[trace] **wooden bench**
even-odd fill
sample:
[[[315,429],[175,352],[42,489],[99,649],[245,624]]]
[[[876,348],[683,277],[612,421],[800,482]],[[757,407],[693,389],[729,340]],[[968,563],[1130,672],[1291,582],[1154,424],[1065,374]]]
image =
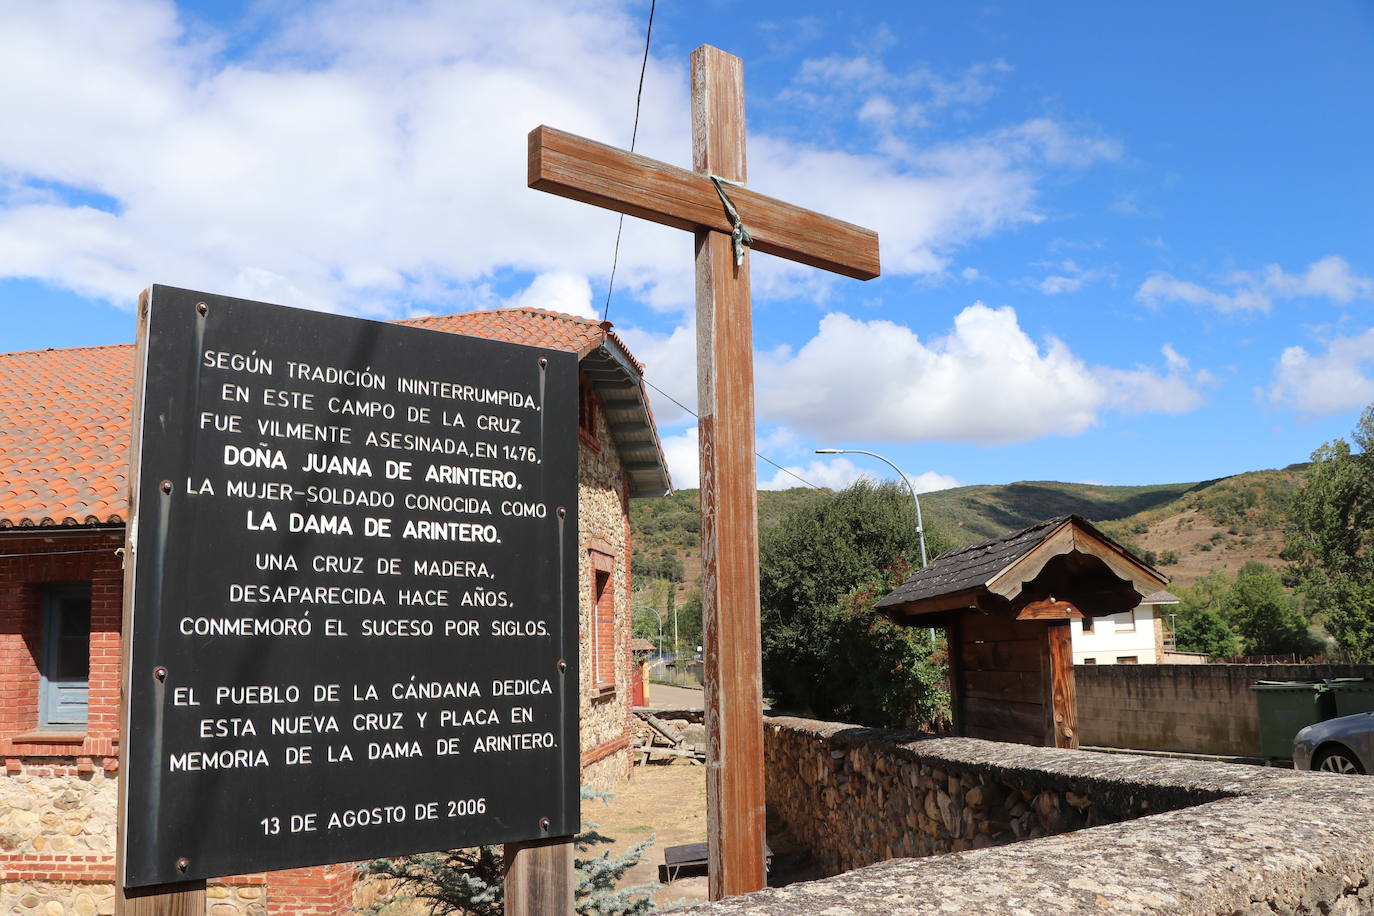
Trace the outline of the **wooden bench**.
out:
[[[708,843],[694,843],[668,847],[664,848],[664,863],[660,868],[660,883],[670,883],[681,877],[684,870],[691,872],[687,877],[706,875],[708,860]],[[770,848],[765,845],[765,868],[771,865],[772,853]]]

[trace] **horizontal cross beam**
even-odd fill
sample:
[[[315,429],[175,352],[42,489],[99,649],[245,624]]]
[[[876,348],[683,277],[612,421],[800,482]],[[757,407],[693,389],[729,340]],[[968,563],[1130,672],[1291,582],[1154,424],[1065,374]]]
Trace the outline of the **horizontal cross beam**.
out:
[[[530,132],[528,143],[528,187],[688,231],[712,230],[728,234],[733,230],[714,185],[705,176],[542,125]],[[739,187],[727,186],[727,191],[752,237],[751,249],[862,280],[880,276],[878,233]]]

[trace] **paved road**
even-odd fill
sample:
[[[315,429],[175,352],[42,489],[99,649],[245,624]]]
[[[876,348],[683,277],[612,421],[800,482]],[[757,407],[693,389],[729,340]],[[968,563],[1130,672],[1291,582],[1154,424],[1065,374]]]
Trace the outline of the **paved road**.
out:
[[[649,692],[649,707],[659,709],[704,709],[703,693],[701,689],[686,688],[653,683],[646,685]]]

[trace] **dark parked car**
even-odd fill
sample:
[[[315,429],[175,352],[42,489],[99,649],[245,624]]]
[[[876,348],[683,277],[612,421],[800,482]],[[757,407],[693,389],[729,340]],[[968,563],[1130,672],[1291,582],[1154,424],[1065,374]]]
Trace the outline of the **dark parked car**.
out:
[[[1299,731],[1294,739],[1293,758],[1295,769],[1318,770],[1348,774],[1366,774],[1374,772],[1374,713],[1365,712],[1324,721],[1306,727]]]

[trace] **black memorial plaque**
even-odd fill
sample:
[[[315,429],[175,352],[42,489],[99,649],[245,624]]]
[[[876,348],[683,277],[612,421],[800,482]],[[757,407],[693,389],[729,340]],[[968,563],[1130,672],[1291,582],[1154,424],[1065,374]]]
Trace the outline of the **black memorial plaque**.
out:
[[[577,363],[575,354],[154,286],[146,322],[136,507],[124,776],[127,780],[123,883],[128,887],[575,833],[579,827],[577,681]]]

